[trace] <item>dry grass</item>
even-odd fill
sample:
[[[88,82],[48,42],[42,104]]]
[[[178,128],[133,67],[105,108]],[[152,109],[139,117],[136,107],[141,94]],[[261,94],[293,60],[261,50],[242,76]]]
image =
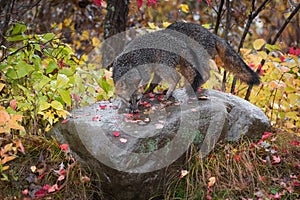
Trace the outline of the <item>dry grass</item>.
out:
[[[265,140],[263,144],[255,143],[245,138],[236,143],[232,143],[220,144],[206,159],[201,159],[193,152],[190,157],[186,168],[189,172],[189,174],[175,183],[170,183],[170,188],[165,194],[165,199],[245,199],[300,199],[300,187],[296,184],[300,182],[300,146],[292,143],[295,141],[300,141],[297,135],[279,131],[278,133],[272,135]]]

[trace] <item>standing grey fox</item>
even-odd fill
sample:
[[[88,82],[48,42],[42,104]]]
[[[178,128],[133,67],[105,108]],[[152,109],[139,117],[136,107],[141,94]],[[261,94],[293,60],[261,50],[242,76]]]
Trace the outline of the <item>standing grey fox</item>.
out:
[[[232,73],[239,79],[249,84],[260,84],[260,77],[250,68],[225,40],[212,33],[200,25],[191,23],[177,22],[167,27],[166,29],[150,33],[147,33],[133,40],[126,45],[123,51],[113,62],[113,78],[115,85],[115,94],[120,97],[125,106],[134,112],[137,110],[138,102],[144,94],[144,88],[151,80],[153,84],[151,90],[162,80],[168,83],[169,87],[163,100],[168,99],[176,87],[181,77],[176,70],[177,69],[185,78],[187,92],[191,92],[191,88],[195,93],[198,88],[208,80],[210,73],[209,59],[219,56],[224,64],[224,68]]]

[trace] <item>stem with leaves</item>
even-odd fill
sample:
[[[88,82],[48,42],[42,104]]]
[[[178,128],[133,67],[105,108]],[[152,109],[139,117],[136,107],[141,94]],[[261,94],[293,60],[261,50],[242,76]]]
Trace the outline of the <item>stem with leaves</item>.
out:
[[[272,45],[274,45],[284,30],[291,20],[298,12],[300,8],[300,3],[298,3],[294,10],[291,13],[279,30],[272,41],[269,43]],[[246,100],[250,100],[249,99],[252,89],[253,86],[251,84],[248,88],[245,98]],[[263,66],[265,62],[265,59],[262,60],[260,65]],[[262,68],[258,68],[256,72],[259,73],[261,69]],[[266,50],[267,55],[269,52],[269,50]]]
[[[243,35],[242,35],[240,43],[238,47],[238,54],[240,51],[240,47],[241,49],[243,45],[246,37],[249,31],[251,25],[253,21],[264,8],[270,1],[271,0],[265,0],[255,11],[255,0],[252,0],[251,5],[251,10],[248,17],[247,23],[244,30]],[[231,93],[235,94],[234,93],[236,84],[236,79],[235,77],[232,83],[231,89]],[[252,87],[251,85],[248,87]]]

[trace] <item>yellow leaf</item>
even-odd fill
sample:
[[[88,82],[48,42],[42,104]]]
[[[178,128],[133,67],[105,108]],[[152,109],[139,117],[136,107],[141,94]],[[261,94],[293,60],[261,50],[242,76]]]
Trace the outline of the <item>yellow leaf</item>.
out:
[[[6,153],[12,149],[13,143],[8,143],[10,144],[6,144],[3,149],[4,152]]]
[[[268,55],[266,52],[262,51],[259,51],[257,52],[262,59],[267,59]]]
[[[15,156],[6,156],[1,160],[0,161],[1,166],[2,165],[6,163],[15,159],[17,157]]]
[[[184,13],[188,13],[189,12],[189,8],[187,4],[182,4],[181,3],[180,8]]]
[[[271,88],[275,89],[279,87],[279,84],[275,81],[271,81],[269,84]]]
[[[162,28],[166,28],[172,23],[167,22],[163,22],[162,26],[164,27]]]
[[[64,26],[66,26],[66,27],[70,25],[72,21],[72,18],[67,18],[69,19],[65,19],[64,22]]]
[[[288,95],[288,99],[290,104],[292,105],[296,105],[299,104],[300,95],[298,94],[292,93]]]
[[[209,177],[208,187],[212,187],[215,183],[216,182],[216,178],[215,177],[211,177],[210,179]]]
[[[41,101],[39,105],[39,111],[42,111],[47,109],[51,106],[50,105],[49,103],[45,101]]]
[[[257,50],[261,49],[261,47],[265,44],[265,40],[263,39],[258,39],[254,41],[253,46],[255,50]]]
[[[81,40],[88,40],[89,38],[89,32],[85,30],[86,31],[83,31],[81,36]]]
[[[154,24],[155,23],[149,22],[148,21],[148,26],[152,29],[158,30],[160,28]]]
[[[2,171],[8,170],[9,168],[9,166],[3,166],[2,169]]]
[[[100,40],[96,37],[93,37],[92,40],[92,45],[96,47],[99,47],[101,44]]]
[[[0,83],[0,92],[1,92],[5,85],[6,84]]]

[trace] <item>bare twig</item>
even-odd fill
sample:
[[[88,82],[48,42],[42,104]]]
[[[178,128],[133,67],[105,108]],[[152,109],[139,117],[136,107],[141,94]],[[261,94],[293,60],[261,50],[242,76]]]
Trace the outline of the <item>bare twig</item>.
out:
[[[219,28],[220,22],[221,24],[222,12],[223,7],[224,3],[224,0],[221,0],[218,10],[217,15],[217,19],[214,31],[215,34],[217,34]]]

